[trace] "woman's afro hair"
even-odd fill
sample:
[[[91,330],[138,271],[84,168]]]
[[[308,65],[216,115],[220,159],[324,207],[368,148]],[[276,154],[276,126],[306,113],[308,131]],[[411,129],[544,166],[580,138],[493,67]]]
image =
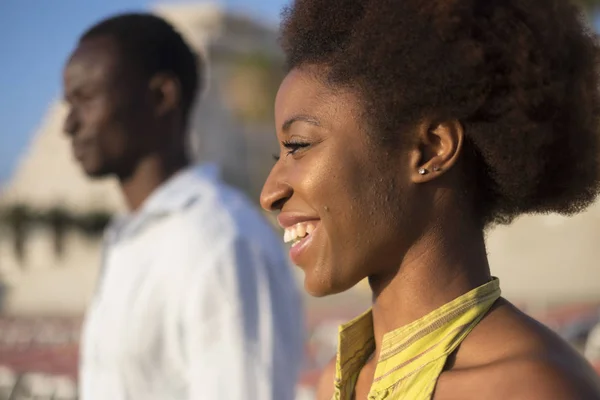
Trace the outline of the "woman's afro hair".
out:
[[[566,0],[297,0],[283,12],[281,41],[289,69],[312,65],[322,66],[327,84],[355,89],[360,97],[371,128],[382,139],[388,142],[396,140],[402,125],[416,122],[425,117],[460,120],[465,130],[465,172],[469,175],[471,192],[482,224],[507,223],[520,214],[556,212],[569,215],[581,211],[594,201],[600,187],[598,59],[598,45],[578,9]]]

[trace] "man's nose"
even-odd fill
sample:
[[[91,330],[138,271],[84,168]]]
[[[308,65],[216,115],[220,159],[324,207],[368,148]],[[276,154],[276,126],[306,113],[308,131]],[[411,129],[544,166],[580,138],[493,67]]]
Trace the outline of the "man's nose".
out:
[[[63,126],[63,130],[67,135],[71,137],[76,134],[80,127],[80,122],[79,117],[77,111],[71,108],[68,113],[67,117],[65,119]]]

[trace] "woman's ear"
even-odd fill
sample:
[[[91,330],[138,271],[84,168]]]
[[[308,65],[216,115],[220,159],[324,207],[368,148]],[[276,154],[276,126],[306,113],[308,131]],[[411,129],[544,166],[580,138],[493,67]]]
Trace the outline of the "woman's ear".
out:
[[[457,161],[462,150],[464,139],[464,130],[462,124],[457,120],[450,120],[441,122],[430,122],[419,124],[418,143],[411,158],[411,178],[413,182],[418,183],[428,182],[440,176],[454,166]]]

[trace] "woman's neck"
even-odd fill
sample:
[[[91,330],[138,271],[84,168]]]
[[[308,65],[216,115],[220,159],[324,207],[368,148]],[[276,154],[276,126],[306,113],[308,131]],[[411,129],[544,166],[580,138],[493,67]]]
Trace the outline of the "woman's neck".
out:
[[[373,292],[373,317],[376,346],[376,357],[378,357],[384,334],[397,329],[419,319],[447,303],[477,287],[483,285],[491,279],[484,238],[484,234],[482,230],[464,222],[466,220],[451,221],[446,217],[438,220],[437,226],[411,246],[399,267],[387,279],[382,277],[371,277],[369,281]]]

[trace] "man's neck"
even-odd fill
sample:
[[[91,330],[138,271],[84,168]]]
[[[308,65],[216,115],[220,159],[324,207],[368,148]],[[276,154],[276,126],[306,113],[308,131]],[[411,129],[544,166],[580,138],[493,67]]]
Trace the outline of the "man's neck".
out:
[[[119,179],[122,192],[125,198],[129,210],[133,212],[137,211],[150,195],[161,185],[178,172],[189,166],[189,161],[184,157],[180,157],[175,161],[168,161],[164,158],[153,156],[142,160],[135,168],[134,170],[127,178]]]

